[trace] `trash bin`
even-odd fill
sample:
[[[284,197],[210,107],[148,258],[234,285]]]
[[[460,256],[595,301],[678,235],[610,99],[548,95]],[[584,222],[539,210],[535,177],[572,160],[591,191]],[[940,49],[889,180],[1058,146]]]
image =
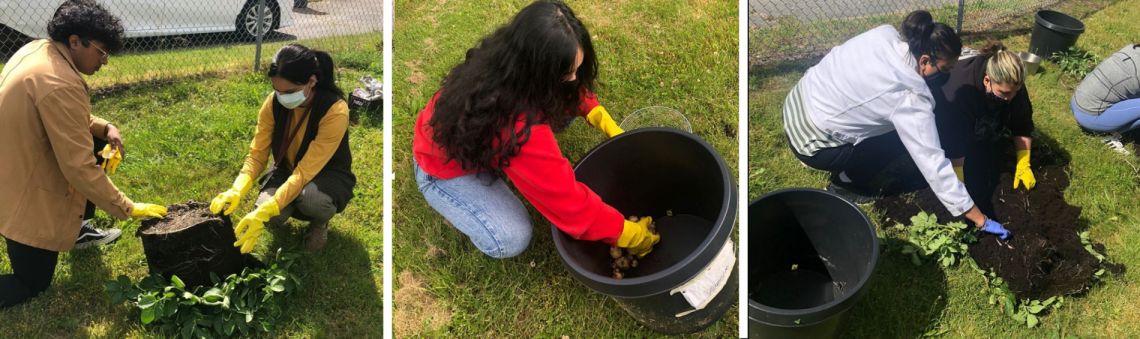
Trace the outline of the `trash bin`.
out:
[[[736,219],[736,186],[728,167],[712,147],[695,135],[671,128],[646,128],[626,132],[599,145],[580,160],[575,168],[576,177],[595,192],[607,203],[626,215],[653,216],[661,240],[650,254],[640,260],[637,267],[625,272],[625,278],[616,279],[611,276],[609,245],[601,242],[575,240],[552,226],[554,243],[561,258],[573,277],[591,289],[611,297],[638,322],[655,331],[669,334],[690,333],[702,330],[720,319],[731,306],[737,304],[737,280],[735,248],[730,238]]]
[[[1032,32],[1029,51],[1043,58],[1052,58],[1054,53],[1067,50],[1075,44],[1079,36],[1083,33],[1085,26],[1080,20],[1059,12],[1048,10],[1041,10],[1036,13],[1035,19],[1036,23]]]
[[[815,189],[793,188],[769,193],[749,204],[749,275],[748,302],[749,336],[753,338],[830,338],[835,337],[846,312],[861,298],[878,263],[879,249],[875,228],[869,218],[855,205],[832,193]]]

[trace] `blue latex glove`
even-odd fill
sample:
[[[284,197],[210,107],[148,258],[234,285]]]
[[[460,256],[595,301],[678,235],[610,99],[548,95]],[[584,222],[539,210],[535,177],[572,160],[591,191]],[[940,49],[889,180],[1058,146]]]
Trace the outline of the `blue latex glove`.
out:
[[[996,235],[1002,240],[1007,240],[1011,233],[1006,229],[999,223],[991,219],[986,218],[984,223],[982,227],[982,231],[988,233]]]

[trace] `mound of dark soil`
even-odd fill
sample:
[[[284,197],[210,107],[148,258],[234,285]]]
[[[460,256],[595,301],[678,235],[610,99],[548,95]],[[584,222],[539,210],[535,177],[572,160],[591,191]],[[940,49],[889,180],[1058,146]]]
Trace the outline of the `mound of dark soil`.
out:
[[[1060,165],[1049,165],[1034,169],[1037,185],[1033,190],[1013,189],[1011,173],[1003,173],[993,194],[994,218],[1012,232],[1012,237],[1003,243],[996,236],[982,234],[976,244],[971,245],[969,254],[984,269],[992,269],[1007,282],[1011,290],[1021,299],[1044,299],[1051,296],[1075,294],[1085,291],[1093,282],[1095,272],[1105,266],[1084,248],[1078,233],[1083,228],[1079,219],[1081,209],[1064,201],[1063,191],[1069,184],[1068,175]],[[876,202],[875,207],[885,212],[884,225],[908,224],[910,217],[922,210],[937,215],[940,222],[960,221],[960,218],[952,218],[928,187],[917,192],[883,198]]]
[[[239,273],[253,261],[241,255],[238,249],[232,245],[236,241],[230,217],[210,214],[207,204],[193,201],[187,203],[169,206],[167,217],[160,219],[152,219],[144,221],[136,234],[142,241],[149,268],[152,274],[160,274],[169,279],[170,275],[176,275],[188,286],[199,286],[212,284],[210,277],[211,272],[222,278],[230,274]]]

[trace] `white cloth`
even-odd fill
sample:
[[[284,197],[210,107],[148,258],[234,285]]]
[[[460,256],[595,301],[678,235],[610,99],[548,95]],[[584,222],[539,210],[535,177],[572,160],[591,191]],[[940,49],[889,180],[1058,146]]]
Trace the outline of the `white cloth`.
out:
[[[670,291],[670,295],[680,293],[694,309],[681,312],[674,316],[680,318],[703,309],[721,292],[728,282],[736,263],[735,248],[732,240],[727,240],[725,244],[714,259],[699,273],[688,281]]]
[[[917,73],[917,62],[908,50],[908,46],[892,26],[883,25],[861,34],[832,49],[817,65],[809,69],[800,83],[805,109],[814,125],[838,140],[856,145],[866,139],[897,130],[903,144],[930,186],[948,211],[954,215],[962,215],[974,205],[964,186],[957,178],[941,147],[933,112],[934,99],[922,76]]]

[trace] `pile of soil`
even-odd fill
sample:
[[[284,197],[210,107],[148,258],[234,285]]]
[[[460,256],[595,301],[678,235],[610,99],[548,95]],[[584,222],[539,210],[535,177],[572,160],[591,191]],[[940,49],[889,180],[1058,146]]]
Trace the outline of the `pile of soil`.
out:
[[[1034,190],[1014,189],[1011,173],[1003,173],[992,196],[994,212],[990,217],[1002,223],[1013,234],[1008,241],[1000,241],[996,236],[980,233],[978,242],[970,246],[969,255],[984,269],[991,269],[1008,283],[1011,290],[1020,299],[1044,299],[1052,296],[1076,294],[1087,290],[1094,281],[1094,273],[1103,267],[1118,272],[1123,268],[1100,262],[1083,247],[1078,232],[1084,228],[1079,220],[1081,209],[1064,201],[1063,191],[1070,183],[1062,165],[1048,165],[1033,169],[1037,182]],[[921,211],[937,215],[940,222],[962,221],[951,217],[930,189],[926,188],[917,192],[887,197],[876,202],[875,207],[885,212],[883,225],[908,224],[910,217]],[[1103,250],[1103,246],[1097,245],[1098,249]]]
[[[190,201],[184,204],[168,206],[168,214],[162,219],[144,220],[136,235],[141,238],[151,274],[160,274],[169,280],[171,275],[177,275],[188,287],[212,285],[210,274],[214,273],[220,278],[241,272],[244,268],[253,264],[252,258],[243,255],[232,245],[236,241],[231,220],[228,216],[212,215],[205,203]]]

